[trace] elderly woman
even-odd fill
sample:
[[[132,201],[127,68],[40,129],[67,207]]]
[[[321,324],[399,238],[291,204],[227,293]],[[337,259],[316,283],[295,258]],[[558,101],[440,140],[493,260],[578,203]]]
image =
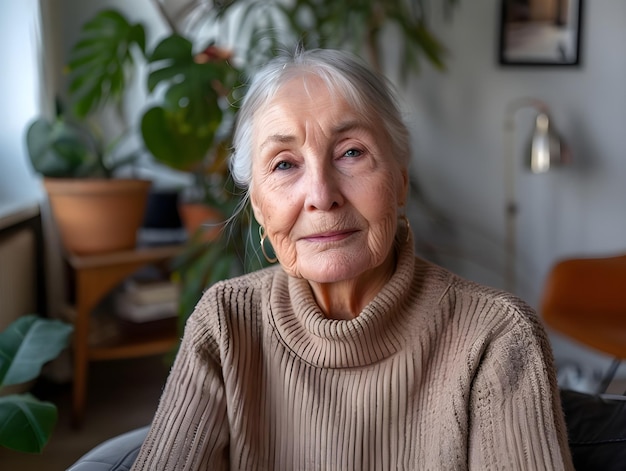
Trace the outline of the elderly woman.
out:
[[[263,253],[278,262],[275,266],[212,286],[205,294],[187,324],[184,338],[147,438],[135,464],[136,470],[396,470],[445,470],[478,469],[560,470],[572,468],[548,339],[536,315],[516,297],[467,281],[416,256],[406,213],[410,148],[408,133],[387,84],[356,59],[339,51],[313,50],[275,59],[256,75],[239,112],[231,171],[238,182],[247,186],[254,214],[262,228],[260,236]]]

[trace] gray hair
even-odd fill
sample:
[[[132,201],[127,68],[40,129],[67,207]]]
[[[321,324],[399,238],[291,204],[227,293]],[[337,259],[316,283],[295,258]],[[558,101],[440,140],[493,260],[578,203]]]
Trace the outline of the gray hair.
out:
[[[391,152],[400,167],[404,169],[408,167],[410,158],[409,132],[404,122],[391,85],[386,79],[375,73],[358,58],[344,51],[323,49],[299,50],[291,55],[284,54],[274,58],[255,74],[238,113],[234,134],[234,148],[230,158],[230,167],[232,176],[235,182],[242,187],[248,189],[252,179],[253,133],[254,120],[256,111],[271,100],[282,86],[293,78],[305,76],[315,76],[323,80],[329,89],[337,93],[366,118],[374,127],[382,127],[389,139],[392,147]]]

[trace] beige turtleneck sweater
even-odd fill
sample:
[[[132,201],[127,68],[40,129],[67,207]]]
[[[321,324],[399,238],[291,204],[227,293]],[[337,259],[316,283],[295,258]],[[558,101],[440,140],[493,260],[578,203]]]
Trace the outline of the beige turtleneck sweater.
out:
[[[542,325],[532,310],[515,297],[462,279],[414,256],[410,239],[400,248],[396,272],[386,286],[355,320],[332,320],[325,318],[316,304],[307,281],[289,277],[278,266],[214,285],[206,292],[186,326],[184,338],[150,430],[133,470],[387,470],[553,470],[572,469],[549,343]]]

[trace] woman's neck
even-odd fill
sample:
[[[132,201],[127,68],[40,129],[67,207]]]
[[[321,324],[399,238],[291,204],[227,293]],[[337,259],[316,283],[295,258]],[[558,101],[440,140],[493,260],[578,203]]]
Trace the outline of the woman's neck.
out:
[[[396,255],[393,249],[383,264],[367,271],[355,278],[332,283],[324,283],[308,282],[311,286],[315,299],[325,316],[330,319],[345,320],[350,320],[359,316],[363,309],[380,291],[392,276],[396,265]]]

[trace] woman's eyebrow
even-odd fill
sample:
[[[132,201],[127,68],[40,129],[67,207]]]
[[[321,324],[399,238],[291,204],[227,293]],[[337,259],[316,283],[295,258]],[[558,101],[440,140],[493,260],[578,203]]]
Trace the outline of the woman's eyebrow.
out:
[[[366,130],[367,128],[364,123],[358,120],[352,120],[340,123],[337,126],[333,127],[333,133],[338,134],[343,133],[347,131],[351,131],[357,129]]]
[[[291,135],[283,134],[273,134],[269,136],[260,144],[259,149],[262,150],[266,147],[274,143],[285,144],[291,143],[295,141],[295,136]]]

